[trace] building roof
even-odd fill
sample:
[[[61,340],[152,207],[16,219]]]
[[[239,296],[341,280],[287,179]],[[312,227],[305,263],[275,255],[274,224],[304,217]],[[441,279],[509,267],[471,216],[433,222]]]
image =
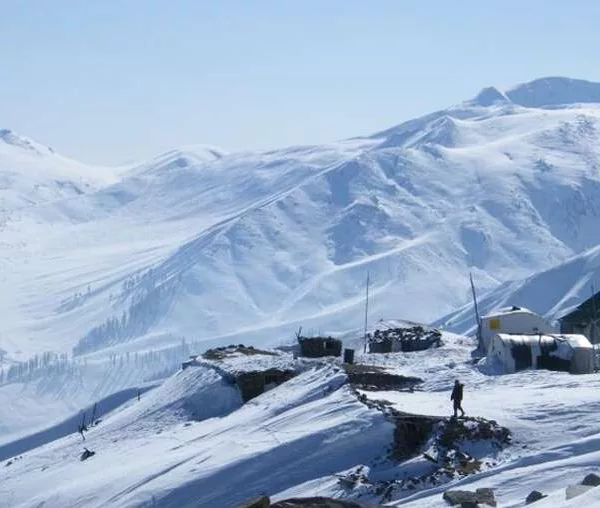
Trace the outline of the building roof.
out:
[[[578,334],[534,334],[528,335],[506,334],[500,333],[495,336],[505,342],[509,342],[518,344],[537,345],[541,343],[544,344],[550,344],[556,342],[556,341],[565,343],[574,348],[593,348],[593,346],[585,336]]]
[[[524,314],[528,314],[538,316],[536,313],[524,307],[512,306],[509,307],[501,308],[494,311],[486,315],[482,316],[482,319],[485,319],[499,317],[503,315],[515,314],[517,313]]]
[[[572,309],[558,318],[560,322],[564,320],[571,321],[588,321],[593,318],[597,320],[600,316],[600,291],[583,302],[578,306]]]

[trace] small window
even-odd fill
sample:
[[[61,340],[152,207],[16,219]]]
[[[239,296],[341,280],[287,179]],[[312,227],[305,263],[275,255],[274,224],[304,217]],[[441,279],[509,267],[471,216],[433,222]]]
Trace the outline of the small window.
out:
[[[500,319],[496,318],[495,319],[491,319],[489,322],[489,326],[491,330],[499,330],[500,328]]]

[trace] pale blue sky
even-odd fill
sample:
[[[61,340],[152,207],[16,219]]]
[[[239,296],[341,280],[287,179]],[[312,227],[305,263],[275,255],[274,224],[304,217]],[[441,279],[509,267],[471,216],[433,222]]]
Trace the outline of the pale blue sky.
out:
[[[0,127],[9,128],[51,146],[60,153],[91,163],[115,163],[151,156],[180,145],[202,143],[217,145],[227,150],[265,149],[293,144],[318,143],[380,131],[409,118],[471,98],[483,86],[507,87],[542,76],[564,76],[600,81],[600,2],[593,0],[505,0],[501,2],[477,0],[119,0],[0,0]]]

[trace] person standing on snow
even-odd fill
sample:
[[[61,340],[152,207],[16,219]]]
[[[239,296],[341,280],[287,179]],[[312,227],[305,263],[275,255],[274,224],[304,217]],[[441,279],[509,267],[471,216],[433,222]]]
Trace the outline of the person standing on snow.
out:
[[[456,379],[455,382],[450,399],[453,400],[454,417],[457,418],[457,410],[460,410],[463,417],[465,413],[462,407],[463,389],[464,385],[460,383],[458,379]]]

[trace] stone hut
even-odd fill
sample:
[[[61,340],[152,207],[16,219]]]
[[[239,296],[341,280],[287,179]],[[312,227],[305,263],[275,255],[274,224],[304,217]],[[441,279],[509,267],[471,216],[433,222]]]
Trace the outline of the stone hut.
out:
[[[298,340],[300,348],[300,356],[310,358],[317,358],[331,356],[340,357],[342,352],[342,341],[331,337],[299,337]]]
[[[243,401],[246,402],[256,397],[273,387],[277,386],[290,379],[296,374],[291,370],[281,370],[273,368],[262,371],[253,371],[240,373],[235,376],[236,383],[242,394]]]
[[[403,352],[420,351],[428,349],[432,347],[439,347],[441,344],[441,332],[435,329],[429,329],[420,325],[414,325],[416,326],[392,328],[381,330],[375,330],[373,334],[368,334],[367,339],[370,353],[380,353]]]

